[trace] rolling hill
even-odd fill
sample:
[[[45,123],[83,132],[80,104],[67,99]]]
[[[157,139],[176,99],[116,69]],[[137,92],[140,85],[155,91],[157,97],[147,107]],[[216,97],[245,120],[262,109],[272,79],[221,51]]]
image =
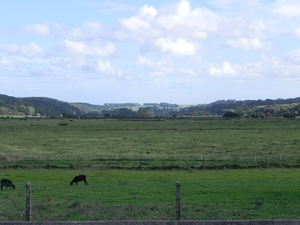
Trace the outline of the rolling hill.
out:
[[[220,100],[207,104],[201,104],[190,106],[181,106],[176,104],[162,103],[145,103],[141,105],[137,103],[106,103],[103,105],[95,105],[87,103],[70,103],[46,97],[25,97],[21,98],[0,94],[0,115],[5,116],[36,116],[55,117],[59,116],[76,117],[90,117],[133,116],[144,115],[145,112],[152,116],[221,116],[228,112],[233,112],[235,113],[230,115],[258,117],[279,116],[289,115],[293,117],[300,116],[300,97],[287,99],[245,100],[241,101],[233,100]]]

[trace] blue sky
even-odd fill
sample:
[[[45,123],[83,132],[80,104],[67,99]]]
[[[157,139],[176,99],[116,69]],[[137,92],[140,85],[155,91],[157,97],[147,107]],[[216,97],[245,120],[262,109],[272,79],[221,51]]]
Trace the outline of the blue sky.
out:
[[[291,98],[300,97],[300,0],[200,0],[139,1],[129,0],[102,1],[96,0],[25,0],[2,0],[0,8],[0,93],[17,97],[48,97],[69,102],[84,102],[93,104],[134,102],[135,103],[164,102],[182,104],[201,104],[223,99],[233,99],[237,100]]]

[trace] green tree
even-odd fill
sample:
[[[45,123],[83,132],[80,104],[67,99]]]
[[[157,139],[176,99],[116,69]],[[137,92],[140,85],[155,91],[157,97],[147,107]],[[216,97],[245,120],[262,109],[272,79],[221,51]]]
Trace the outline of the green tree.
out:
[[[233,111],[228,111],[224,113],[223,116],[225,118],[236,118],[241,116],[241,115]]]
[[[138,111],[138,115],[141,116],[154,116],[154,114],[153,107],[140,107]]]

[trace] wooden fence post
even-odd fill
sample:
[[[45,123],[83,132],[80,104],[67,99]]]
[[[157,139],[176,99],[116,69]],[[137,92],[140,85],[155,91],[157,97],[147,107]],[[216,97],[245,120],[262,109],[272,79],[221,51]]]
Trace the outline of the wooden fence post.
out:
[[[25,213],[26,217],[26,221],[31,221],[31,184],[32,183],[28,182],[26,184],[26,215]]]
[[[178,180],[176,183],[176,220],[181,220],[181,184]]]

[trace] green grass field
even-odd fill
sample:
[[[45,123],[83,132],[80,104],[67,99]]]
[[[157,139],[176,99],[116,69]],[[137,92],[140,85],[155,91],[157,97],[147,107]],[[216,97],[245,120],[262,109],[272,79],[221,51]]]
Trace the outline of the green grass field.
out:
[[[17,187],[15,190],[5,189],[0,192],[0,197],[3,201],[0,207],[0,221],[23,221],[25,214],[25,185],[29,180],[32,185],[32,221],[90,220],[159,219],[175,219],[175,181],[181,181],[182,209],[182,219],[299,219],[300,213],[299,171],[298,167],[300,143],[299,133],[300,129],[299,120],[272,119],[264,120],[228,120],[205,118],[124,120],[82,120],[34,119],[22,120],[18,119],[0,120],[0,177],[11,179]],[[217,165],[218,160],[231,165],[242,159],[252,160],[257,156],[257,162],[268,161],[269,167],[250,169],[226,169]],[[70,186],[71,178],[81,173],[87,174],[89,185]],[[182,169],[187,164],[187,169],[164,170],[154,169],[158,159],[167,166],[171,163],[180,164]],[[108,164],[118,157],[120,165],[132,163],[127,167],[117,170],[109,169]],[[213,165],[210,169],[193,169],[193,164],[198,163],[201,168],[201,156]],[[103,161],[92,160],[85,166],[81,160],[78,167],[77,156],[101,160]],[[46,159],[41,166],[29,166],[40,158]],[[141,163],[138,159],[146,154],[148,160]],[[276,169],[271,165],[274,160],[280,161]],[[95,167],[102,162],[107,165],[101,168]],[[64,164],[64,157],[73,159]],[[61,159],[54,161],[55,156]],[[35,157],[35,161],[27,160]],[[291,160],[295,161],[291,167]],[[26,162],[27,166],[21,166]]]
[[[134,219],[138,220],[161,219],[175,219],[175,181],[181,181],[182,215],[182,219],[197,219],[201,220],[214,219],[300,219],[300,202],[299,182],[300,174],[299,169],[267,169],[227,170],[175,171],[156,171],[88,170],[46,170],[38,169],[34,170],[21,169],[17,170],[0,170],[1,176],[12,179],[16,186],[15,190],[5,189],[0,192],[2,203],[0,207],[0,221],[19,221],[24,220],[25,208],[25,185],[30,180],[32,189],[32,221],[59,220],[81,220],[85,221],[94,220],[111,220]],[[69,184],[74,176],[83,173],[87,175],[88,187],[79,182],[78,186]]]
[[[73,161],[60,167],[76,167],[79,155],[81,161],[91,160],[84,166],[92,167],[104,160],[102,167],[109,167],[107,163],[111,163],[112,168],[119,168],[123,165],[129,168],[138,168],[141,163],[143,168],[190,167],[202,167],[204,158],[206,166],[213,167],[227,165],[231,168],[235,164],[245,167],[259,167],[266,164],[274,165],[278,167],[285,166],[299,166],[300,162],[299,154],[300,144],[299,134],[300,128],[300,120],[275,119],[255,120],[232,120],[192,118],[160,119],[152,119],[143,120],[128,120],[78,119],[72,120],[46,119],[29,119],[25,121],[17,119],[0,120],[0,148],[2,165],[10,161],[17,161],[25,163],[30,159],[43,159],[42,166],[48,164],[47,160],[54,166],[59,163],[50,160],[62,161],[63,159]],[[126,164],[124,159],[128,159]],[[143,162],[139,162],[141,158]]]

